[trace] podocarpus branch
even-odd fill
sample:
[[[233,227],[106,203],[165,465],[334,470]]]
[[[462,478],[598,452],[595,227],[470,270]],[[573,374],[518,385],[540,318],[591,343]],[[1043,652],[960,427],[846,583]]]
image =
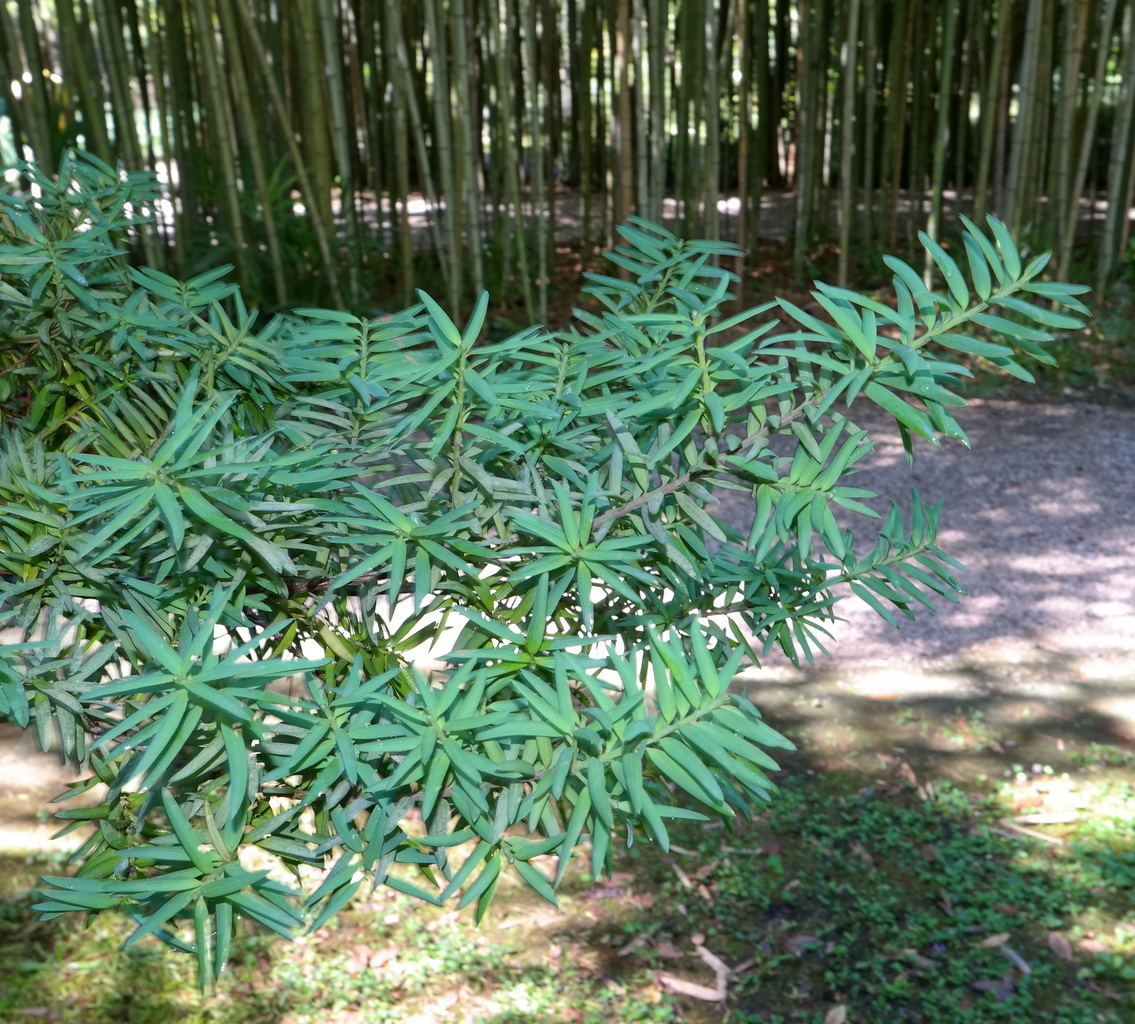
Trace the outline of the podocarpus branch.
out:
[[[669,850],[669,820],[694,814],[719,820],[773,798],[771,751],[791,746],[731,684],[757,639],[809,660],[835,603],[837,577],[886,619],[959,592],[950,560],[934,543],[938,515],[916,502],[908,527],[897,511],[872,528],[874,551],[857,559],[828,502],[865,514],[862,489],[839,486],[869,446],[841,411],[843,400],[873,402],[915,433],[949,430],[960,369],[911,341],[929,327],[938,346],[1012,362],[1041,332],[971,309],[969,281],[941,247],[930,252],[949,282],[950,299],[934,294],[903,264],[894,309],[845,289],[815,293],[835,323],[790,310],[805,329],[762,342],[767,306],[719,319],[732,278],[713,261],[738,254],[717,242],[686,242],[639,219],[619,228],[628,244],[611,257],[629,278],[592,276],[591,294],[607,308],[561,342],[533,329],[483,343],[487,298],[461,330],[432,298],[381,325],[340,310],[303,310],[258,331],[220,270],[184,282],[113,260],[100,233],[61,230],[74,271],[52,292],[51,205],[5,195],[0,243],[27,259],[2,269],[11,336],[45,339],[29,353],[0,353],[0,370],[22,355],[14,416],[0,454],[0,625],[17,636],[0,648],[0,716],[62,742],[64,757],[93,773],[72,795],[105,783],[115,798],[60,817],[95,826],[67,877],[50,878],[35,909],[49,916],[124,907],[139,923],[127,946],[151,934],[194,952],[204,988],[221,973],[241,916],[284,935],[322,925],[353,899],[363,876],[435,903],[456,896],[484,915],[505,865],[550,902],[586,836],[593,876],[612,871],[617,840],[639,837]],[[1020,287],[1084,313],[1074,286],[1031,283],[1010,238],[966,234],[974,291]],[[753,483],[755,534],[739,558],[732,527],[706,513],[713,483]],[[245,870],[243,853],[269,854],[289,868],[327,863],[310,895],[289,890],[270,872]],[[78,156],[73,173],[126,204],[144,184]],[[1028,301],[1009,306],[1023,322],[1059,327],[1075,321]],[[24,167],[44,197],[72,195],[70,183]],[[1009,339],[1001,346],[953,330],[968,319]],[[420,866],[429,890],[390,868],[396,863]],[[641,510],[643,533],[610,525]],[[549,853],[559,866],[551,879],[532,861]],[[758,325],[732,341],[722,333],[743,322]],[[450,486],[457,462],[472,487]],[[59,359],[75,352],[64,384]],[[478,369],[457,358],[476,349]]]

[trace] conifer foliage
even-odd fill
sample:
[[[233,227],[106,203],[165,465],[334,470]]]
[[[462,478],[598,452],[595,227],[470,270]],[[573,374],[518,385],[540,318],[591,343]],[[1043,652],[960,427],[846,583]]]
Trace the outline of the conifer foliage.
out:
[[[937,506],[873,518],[871,493],[848,482],[872,442],[852,419],[855,402],[890,412],[909,448],[912,436],[961,438],[958,354],[989,360],[1024,378],[1050,332],[1081,327],[1080,288],[1041,280],[1046,256],[1024,263],[1002,224],[966,225],[965,266],[924,238],[944,285],[933,292],[909,266],[892,259],[894,303],[819,284],[814,315],[783,301],[723,317],[736,280],[716,264],[739,255],[728,243],[683,241],[645,220],[628,221],[610,261],[623,276],[587,275],[591,306],[568,332],[485,337],[485,296],[462,326],[425,293],[410,310],[373,319],[313,308],[261,323],[219,269],[185,282],[126,263],[121,247],[156,196],[152,179],[119,175],[90,156],[68,154],[57,178],[24,166],[35,190],[0,195],[0,396],[5,416],[0,446],[0,711],[87,775],[69,796],[104,786],[98,806],[60,812],[66,831],[86,829],[73,874],[48,878],[37,909],[47,917],[121,909],[138,923],[127,945],[151,934],[196,956],[205,987],[224,968],[239,916],[284,935],[323,924],[369,883],[486,912],[503,872],[512,871],[551,902],[572,856],[585,843],[594,873],[611,870],[614,843],[653,842],[665,849],[674,819],[733,818],[772,798],[773,751],[791,746],[729,682],[743,663],[775,647],[807,660],[820,648],[842,582],[888,620],[960,594],[953,561],[936,546]],[[291,869],[314,868],[314,886],[293,887],[246,855],[255,848]],[[732,488],[751,498],[752,518],[740,527],[714,513],[719,495]]]

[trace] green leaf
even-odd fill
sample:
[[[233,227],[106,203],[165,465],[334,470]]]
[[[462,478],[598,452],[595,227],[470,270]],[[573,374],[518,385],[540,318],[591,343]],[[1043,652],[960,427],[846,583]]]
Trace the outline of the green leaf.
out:
[[[462,345],[462,337],[454,323],[432,297],[425,292],[419,289],[418,294],[431,319],[431,332],[437,340],[447,342],[454,348],[459,349]]]
[[[900,423],[921,436],[929,440],[935,440],[935,434],[932,422],[927,416],[886,388],[874,381],[870,381],[863,388],[864,395],[885,411],[891,414]]]
[[[1015,281],[1021,277],[1022,267],[1018,250],[1008,230],[1003,223],[991,216],[987,216],[987,221],[995,237],[1002,259],[1011,278]]]
[[[711,807],[721,807],[723,803],[723,795],[718,785],[707,772],[703,764],[683,745],[671,740],[671,746],[665,750],[660,747],[647,746],[646,756],[665,778],[701,802]],[[682,750],[681,761],[673,756],[672,750]],[[699,772],[691,771],[690,767],[696,762]],[[704,776],[708,778],[710,785],[705,785],[702,780]]]
[[[930,254],[945,279],[956,309],[964,309],[969,303],[969,292],[964,278],[956,262],[942,247],[939,243],[924,232],[920,231],[918,236],[920,241]]]
[[[162,805],[183,850],[188,854],[194,865],[203,874],[209,874],[213,869],[214,863],[212,855],[200,847],[204,846],[200,834],[194,830],[176,800],[168,790],[163,789],[161,795]]]

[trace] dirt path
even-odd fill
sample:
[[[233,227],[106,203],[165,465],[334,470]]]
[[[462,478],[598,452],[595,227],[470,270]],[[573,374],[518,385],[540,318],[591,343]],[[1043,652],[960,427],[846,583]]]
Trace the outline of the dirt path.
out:
[[[975,399],[957,418],[971,439],[972,451],[956,443],[918,444],[913,470],[907,466],[896,431],[877,420],[876,450],[854,482],[908,506],[911,485],[928,501],[944,500],[939,537],[942,547],[969,568],[962,580],[969,596],[894,629],[858,601],[841,603],[842,620],[833,627],[832,657],[800,671],[775,656],[760,671],[745,674],[754,700],[780,722],[794,725],[807,744],[879,752],[894,741],[895,701],[922,716],[966,715],[993,726],[1053,741],[1044,750],[1064,750],[1061,737],[1077,729],[1096,740],[1129,747],[1135,740],[1135,410],[1082,403],[1057,404]]]

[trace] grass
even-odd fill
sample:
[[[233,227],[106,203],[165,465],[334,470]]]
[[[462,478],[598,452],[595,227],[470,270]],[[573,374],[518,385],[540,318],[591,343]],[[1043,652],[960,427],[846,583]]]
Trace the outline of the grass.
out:
[[[117,948],[128,929],[121,920],[37,922],[27,892],[38,876],[61,865],[21,857],[4,861],[0,883],[0,1021],[42,1020],[88,1024],[223,1024],[353,1024],[460,1021],[494,1024],[601,1024],[636,1021],[738,1024],[876,1024],[881,1021],[939,1024],[1033,1021],[1092,1024],[1135,1020],[1135,798],[1130,751],[1087,741],[1069,747],[1065,764],[1022,766],[1005,757],[1001,777],[920,781],[906,764],[884,765],[882,774],[811,772],[803,762],[788,766],[777,801],[759,819],[734,831],[686,828],[669,857],[641,842],[624,854],[611,881],[570,875],[560,914],[518,886],[503,886],[490,920],[477,930],[466,915],[412,905],[406,898],[382,889],[318,933],[289,945],[250,935],[242,944],[216,996],[203,1002],[196,994],[191,961],[144,942],[124,953]],[[727,995],[722,1002],[688,996],[690,985],[710,989],[721,980]],[[954,718],[954,728],[967,737],[986,727]]]

